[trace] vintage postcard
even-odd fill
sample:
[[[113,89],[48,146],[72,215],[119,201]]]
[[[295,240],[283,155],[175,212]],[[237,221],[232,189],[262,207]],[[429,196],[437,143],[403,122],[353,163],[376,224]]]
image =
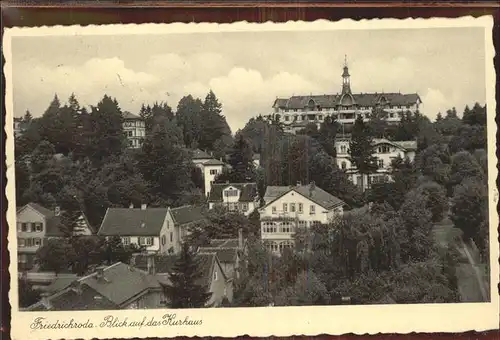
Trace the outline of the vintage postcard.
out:
[[[495,90],[491,17],[451,19],[265,23],[79,26],[6,29],[3,43],[6,82],[7,184],[13,339],[108,338],[196,336],[275,336],[359,333],[457,332],[496,329],[499,324],[496,159]]]

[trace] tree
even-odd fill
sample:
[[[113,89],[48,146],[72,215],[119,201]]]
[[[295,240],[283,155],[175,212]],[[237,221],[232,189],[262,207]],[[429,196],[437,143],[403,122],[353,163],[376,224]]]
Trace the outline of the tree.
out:
[[[42,270],[52,271],[57,274],[64,271],[69,270],[75,258],[74,250],[70,243],[66,240],[56,239],[49,239],[46,244],[39,248],[36,253],[36,263],[39,264]]]
[[[44,140],[36,147],[32,154],[30,158],[30,163],[31,171],[36,174],[41,172],[49,166],[49,162],[53,159],[55,153],[55,149],[53,145],[49,142]]]
[[[213,150],[214,143],[223,137],[232,134],[225,118],[222,114],[222,105],[218,100],[212,90],[210,90],[203,103],[201,118],[203,124],[203,128],[200,132],[199,141],[199,147],[203,149]]]
[[[460,183],[467,178],[473,177],[477,177],[484,180],[485,175],[483,172],[481,167],[477,161],[476,158],[466,151],[462,151],[455,154],[451,157],[450,180],[450,184],[454,186]]]
[[[127,246],[123,245],[120,236],[113,236],[103,242],[101,250],[96,250],[95,256],[101,257],[101,261],[105,262],[109,265],[118,262],[129,263],[132,256],[135,253],[141,252],[142,249],[133,244]]]
[[[364,176],[374,172],[378,169],[376,157],[373,156],[373,141],[370,135],[369,129],[364,122],[362,117],[358,116],[353,127],[351,140],[349,144],[349,148],[350,160],[355,166],[361,175],[361,188],[365,188]]]
[[[487,221],[487,211],[488,207],[487,190],[485,184],[476,178],[467,178],[455,188],[451,203],[451,213],[450,217],[456,227],[462,230],[464,239],[467,240],[473,239],[479,243],[484,243],[480,230],[482,223]]]
[[[442,113],[440,112],[439,111],[436,118],[436,122],[439,122],[443,120]]]
[[[442,220],[445,214],[448,210],[448,200],[446,196],[445,188],[437,183],[433,182],[425,182],[419,186],[416,190],[427,198],[427,202],[425,208],[429,210],[432,214],[431,218],[432,222],[438,222]]]
[[[169,276],[171,284],[162,285],[164,292],[168,300],[168,304],[170,308],[200,308],[205,307],[212,294],[208,292],[208,287],[199,284],[200,279],[202,278],[203,274],[199,260],[190,250],[188,244],[183,244],[181,253],[175,263]]]
[[[182,133],[174,121],[166,121],[161,125],[156,126],[151,134],[147,136],[143,144],[142,151],[137,157],[138,161],[137,165],[144,179],[149,183],[150,193],[157,196],[163,204],[169,205],[173,204],[177,205],[187,203],[185,200],[191,197],[194,187],[191,176],[193,166],[189,153],[184,147],[182,140]]]
[[[328,305],[330,301],[330,297],[327,289],[323,282],[318,278],[314,272],[310,271],[305,271],[297,275],[297,279],[294,285],[282,290],[275,299],[275,306],[301,306],[324,305]]]
[[[450,146],[450,152],[456,152],[464,150],[472,153],[474,150],[487,148],[487,141],[486,126],[480,125],[471,125],[463,124],[458,130],[455,135],[451,137]]]
[[[465,107],[462,120],[464,124],[486,126],[486,106],[482,107],[479,103],[476,102],[473,107],[471,111],[468,106]]]
[[[255,182],[255,167],[253,163],[253,151],[249,142],[241,135],[237,136],[232,150],[229,156],[229,164],[232,166],[227,175],[228,178],[222,178],[218,176],[216,180],[218,182],[223,182],[227,180],[234,183]]]
[[[117,101],[106,95],[95,107],[92,107],[85,129],[87,142],[86,143],[88,151],[86,153],[91,160],[100,164],[106,158],[115,155],[121,154],[125,147],[126,143],[122,125],[123,121],[122,113]]]
[[[190,95],[181,98],[178,104],[176,115],[176,120],[182,131],[184,143],[187,147],[195,148],[199,146],[199,141],[203,124],[202,114],[203,110],[203,104],[201,100],[197,98],[195,99]]]
[[[321,145],[327,154],[333,157],[336,157],[336,152],[335,141],[337,133],[339,129],[339,125],[335,118],[331,116],[327,116],[321,124],[319,131],[318,140]]]

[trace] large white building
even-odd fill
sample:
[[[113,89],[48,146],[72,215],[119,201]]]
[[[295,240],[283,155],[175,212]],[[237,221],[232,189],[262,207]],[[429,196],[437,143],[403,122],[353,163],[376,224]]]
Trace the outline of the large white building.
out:
[[[353,124],[356,118],[360,116],[369,121],[370,116],[374,109],[378,109],[384,113],[388,122],[393,123],[398,123],[401,119],[402,115],[408,111],[413,113],[418,112],[422,102],[418,94],[414,93],[405,94],[392,92],[358,93],[352,93],[351,88],[349,69],[346,62],[343,69],[342,80],[342,93],[317,95],[300,95],[287,98],[277,98],[272,106],[274,111],[270,116],[277,118],[284,126],[286,132],[294,133],[306,127],[307,124],[314,123],[319,127],[326,117],[331,116],[335,117],[338,122],[342,124]]]
[[[295,186],[268,186],[264,197],[265,205],[259,209],[261,225],[261,238],[267,248],[272,251],[278,253],[287,248],[293,247],[294,243],[294,235],[298,228],[308,228],[314,225],[319,225],[326,224],[332,221],[335,217],[343,214],[345,203],[341,200],[318,187],[313,183],[306,185],[301,185],[300,183]]]
[[[128,141],[130,148],[140,148],[146,135],[145,121],[139,116],[133,114],[129,112],[125,111],[123,114],[123,130]]]
[[[345,136],[337,137],[335,143],[337,155],[336,160],[338,168],[345,170],[350,180],[355,184],[359,186],[363,182],[363,190],[370,188],[371,184],[385,182],[391,179],[391,165],[393,160],[399,157],[403,159],[407,158],[411,161],[414,160],[417,147],[417,141],[390,141],[386,139],[373,139],[373,155],[377,160],[378,169],[375,173],[367,175],[365,173],[363,181],[360,174],[350,159],[349,148],[351,137],[347,135]]]

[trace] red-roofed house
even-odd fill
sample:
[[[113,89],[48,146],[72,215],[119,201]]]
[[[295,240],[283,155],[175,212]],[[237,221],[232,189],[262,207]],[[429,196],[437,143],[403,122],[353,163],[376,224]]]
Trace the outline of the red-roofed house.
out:
[[[18,266],[20,271],[33,268],[36,251],[50,238],[55,238],[68,236],[64,233],[60,218],[61,210],[57,207],[52,210],[46,208],[36,203],[31,202],[18,209],[16,214],[17,232]],[[78,221],[78,225],[73,232],[76,235],[90,235],[95,232],[88,222],[83,212]]]

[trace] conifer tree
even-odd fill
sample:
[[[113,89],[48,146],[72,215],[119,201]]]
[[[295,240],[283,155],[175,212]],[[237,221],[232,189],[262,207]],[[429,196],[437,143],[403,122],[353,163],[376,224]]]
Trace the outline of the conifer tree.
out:
[[[368,127],[364,122],[361,116],[358,116],[354,124],[349,150],[350,156],[350,160],[356,167],[361,175],[361,188],[365,188],[364,175],[368,175],[376,171],[378,167],[376,158],[373,154],[372,138]]]
[[[188,244],[184,243],[179,257],[176,261],[169,276],[171,283],[163,286],[164,292],[167,298],[168,302],[170,308],[201,308],[205,306],[212,294],[208,292],[208,287],[198,284],[203,275],[200,262],[190,250]]]

